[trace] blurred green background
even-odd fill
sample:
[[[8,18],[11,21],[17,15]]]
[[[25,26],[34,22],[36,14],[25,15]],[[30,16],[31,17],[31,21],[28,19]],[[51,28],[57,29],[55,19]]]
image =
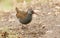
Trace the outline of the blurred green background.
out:
[[[16,1],[17,3],[24,2],[22,1],[30,2],[32,0],[0,0],[0,9],[7,10],[8,10],[12,8],[14,4],[13,2]]]

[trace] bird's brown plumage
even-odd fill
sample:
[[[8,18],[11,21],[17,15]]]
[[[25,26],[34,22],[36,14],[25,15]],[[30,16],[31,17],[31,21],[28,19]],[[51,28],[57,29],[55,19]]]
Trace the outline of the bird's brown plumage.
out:
[[[28,12],[26,12],[19,10],[16,6],[16,12],[17,12],[16,16],[21,23],[24,24],[29,24],[27,23],[31,22],[32,18],[32,14],[34,14],[34,12],[31,8],[26,11]]]
[[[17,8],[16,7],[17,15],[16,13],[17,18],[23,19],[27,16],[27,12],[21,11]]]

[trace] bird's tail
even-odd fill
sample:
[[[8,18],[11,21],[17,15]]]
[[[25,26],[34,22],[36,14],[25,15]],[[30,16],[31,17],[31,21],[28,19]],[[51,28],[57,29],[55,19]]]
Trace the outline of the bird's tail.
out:
[[[16,9],[15,9],[18,14],[19,12],[19,10],[16,6]]]

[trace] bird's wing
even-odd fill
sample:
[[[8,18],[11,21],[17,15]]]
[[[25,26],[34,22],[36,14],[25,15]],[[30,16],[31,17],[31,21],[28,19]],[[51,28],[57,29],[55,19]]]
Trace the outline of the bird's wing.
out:
[[[16,13],[17,18],[23,19],[27,16],[27,12],[21,11],[17,8],[16,9],[17,15]]]

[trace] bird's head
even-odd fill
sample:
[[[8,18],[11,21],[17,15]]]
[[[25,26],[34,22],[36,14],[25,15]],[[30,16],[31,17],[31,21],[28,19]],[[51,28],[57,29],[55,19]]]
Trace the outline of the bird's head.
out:
[[[31,9],[29,9],[27,10],[28,14],[33,14],[35,12]]]
[[[31,8],[27,10],[28,14],[32,14],[30,15],[34,14],[38,15],[39,14],[35,13],[33,9]]]

